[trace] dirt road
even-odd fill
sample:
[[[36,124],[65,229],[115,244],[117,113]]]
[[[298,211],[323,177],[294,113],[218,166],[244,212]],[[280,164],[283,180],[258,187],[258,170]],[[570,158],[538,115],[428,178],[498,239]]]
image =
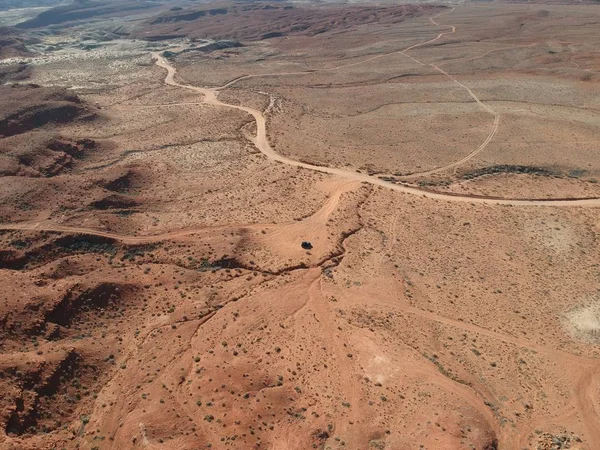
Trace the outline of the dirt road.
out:
[[[234,105],[222,102],[217,98],[220,88],[207,88],[188,85],[175,81],[176,70],[167,60],[157,53],[153,53],[157,65],[167,70],[167,74],[165,78],[165,84],[191,90],[202,94],[204,104],[234,109],[246,112],[254,117],[256,124],[256,134],[252,140],[257,149],[270,160],[288,165],[331,174],[353,181],[362,182],[391,189],[402,193],[421,196],[436,200],[462,202],[478,204],[513,206],[579,206],[596,207],[600,206],[600,198],[564,199],[510,199],[481,197],[462,195],[445,194],[393,183],[372,176],[343,169],[321,166],[317,166],[290,159],[275,152],[268,141],[266,130],[266,122],[264,114],[260,111],[249,107]],[[487,145],[493,136],[495,129],[483,145]],[[481,151],[482,145],[476,151]],[[474,153],[466,158],[472,157]]]

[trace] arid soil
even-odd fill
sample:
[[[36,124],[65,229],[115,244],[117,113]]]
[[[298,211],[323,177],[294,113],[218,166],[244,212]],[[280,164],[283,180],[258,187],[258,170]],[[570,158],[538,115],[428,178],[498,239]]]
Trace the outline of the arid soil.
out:
[[[483,3],[440,6],[309,5],[278,3],[200,5],[180,2],[147,17],[112,4],[127,20],[106,21],[114,12],[97,12],[98,22],[65,19],[53,34],[28,30],[33,55],[1,60],[0,143],[0,448],[13,449],[420,449],[600,449],[600,156],[600,59],[597,51],[599,6]],[[29,24],[77,11],[100,8],[95,2],[54,10]]]

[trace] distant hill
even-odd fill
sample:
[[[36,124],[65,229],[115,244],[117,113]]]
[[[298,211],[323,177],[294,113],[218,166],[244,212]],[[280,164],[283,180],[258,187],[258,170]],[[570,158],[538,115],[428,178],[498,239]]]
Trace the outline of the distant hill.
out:
[[[27,29],[38,28],[93,18],[122,16],[123,13],[142,10],[154,7],[160,6],[160,3],[149,1],[96,1],[78,0],[78,1],[65,5],[58,6],[45,11],[33,18],[20,23],[15,26],[18,28]]]
[[[182,37],[239,40],[258,40],[297,35],[312,36],[331,31],[347,30],[354,27],[371,23],[386,24],[395,24],[411,18],[426,14],[435,9],[444,7],[429,5],[399,5],[373,6],[366,4],[349,8],[337,5],[322,8],[257,2],[240,2],[232,4],[209,7],[184,9],[178,8],[166,11],[150,19],[146,23],[133,33],[132,37],[151,40],[158,40],[162,38]]]
[[[21,8],[46,7],[52,7],[57,6],[63,4],[70,3],[70,1],[60,0],[3,0],[0,4],[0,11]]]

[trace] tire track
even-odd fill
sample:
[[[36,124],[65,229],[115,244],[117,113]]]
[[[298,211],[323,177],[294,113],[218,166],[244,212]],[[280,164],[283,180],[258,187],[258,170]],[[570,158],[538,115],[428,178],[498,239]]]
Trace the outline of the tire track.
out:
[[[493,116],[493,121],[492,126],[485,140],[473,151],[461,159],[450,164],[427,171],[415,173],[398,177],[401,180],[407,180],[440,173],[463,164],[471,159],[487,147],[497,132],[500,120],[500,115],[489,106],[483,103],[470,88],[460,82],[446,71],[437,65],[430,63],[428,65],[451,80],[457,85],[468,92],[471,97],[484,111]],[[436,15],[430,18],[430,22],[437,26],[443,26],[450,27],[451,31],[439,34],[436,38],[430,40],[419,44],[415,44],[399,53],[410,58],[421,65],[426,65],[414,57],[409,56],[406,52],[411,50],[434,42],[446,35],[456,33],[456,27],[451,25],[443,25],[433,20],[443,14],[448,14],[454,11],[453,7],[450,11]]]

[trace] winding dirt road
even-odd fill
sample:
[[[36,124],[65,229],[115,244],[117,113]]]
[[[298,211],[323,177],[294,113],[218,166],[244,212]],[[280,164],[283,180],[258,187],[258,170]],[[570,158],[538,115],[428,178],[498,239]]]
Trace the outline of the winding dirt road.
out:
[[[256,134],[252,140],[257,149],[270,160],[292,166],[335,175],[353,181],[362,182],[391,189],[395,191],[407,194],[416,195],[436,200],[495,205],[516,206],[579,206],[596,207],[600,206],[600,198],[566,199],[514,199],[494,198],[447,194],[429,191],[424,189],[397,184],[364,174],[343,169],[309,164],[291,159],[275,152],[269,143],[266,131],[266,120],[264,115],[261,111],[248,107],[229,104],[218,100],[218,93],[223,87],[211,88],[200,87],[183,84],[175,81],[176,69],[164,58],[158,53],[153,53],[157,65],[167,70],[167,74],[164,81],[168,85],[190,90],[203,94],[203,100],[205,104],[239,110],[252,115],[256,123]],[[495,131],[488,136],[487,142],[491,140]],[[476,152],[482,150],[481,145]],[[485,108],[490,108],[480,102]],[[472,157],[473,153],[466,158]],[[455,165],[461,164],[458,161]]]

